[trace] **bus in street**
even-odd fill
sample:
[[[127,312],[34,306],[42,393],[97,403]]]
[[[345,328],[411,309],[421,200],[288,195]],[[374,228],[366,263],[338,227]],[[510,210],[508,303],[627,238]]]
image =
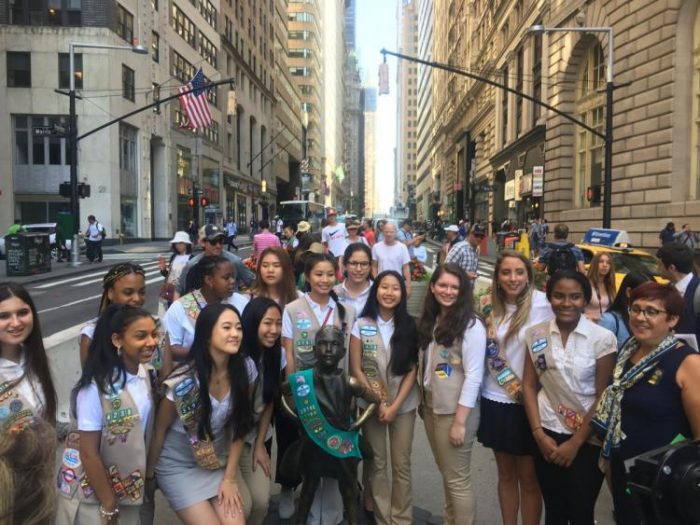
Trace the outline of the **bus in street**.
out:
[[[326,218],[326,208],[320,203],[307,200],[294,200],[292,201],[284,201],[280,202],[277,209],[279,217],[283,220],[285,225],[291,225],[296,228],[299,221],[306,221],[310,223],[312,232],[320,233],[321,229],[321,220]]]

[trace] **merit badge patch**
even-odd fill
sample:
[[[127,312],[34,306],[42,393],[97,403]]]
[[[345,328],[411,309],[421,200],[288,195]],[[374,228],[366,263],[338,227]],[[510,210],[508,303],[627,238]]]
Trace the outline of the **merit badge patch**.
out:
[[[491,358],[495,358],[497,356],[498,352],[498,345],[495,339],[491,338],[487,339],[486,351],[487,357]]]
[[[194,387],[194,381],[191,377],[186,378],[175,387],[174,392],[177,397],[183,397],[190,393]]]
[[[452,373],[452,368],[449,364],[445,363],[441,363],[436,366],[435,371],[436,376],[440,379],[445,379],[450,377]]]
[[[367,337],[372,337],[376,336],[378,331],[377,327],[373,326],[362,326],[360,329],[360,334]]]
[[[77,469],[81,464],[81,462],[78,450],[70,448],[64,449],[62,462],[64,466],[73,469]]]
[[[536,340],[535,340],[532,345],[532,349],[533,353],[537,353],[540,352],[545,349],[548,345],[547,339],[545,338],[541,338]]]
[[[514,373],[512,372],[510,368],[508,368],[500,372],[496,378],[497,383],[501,386],[505,385],[508,382],[514,379],[515,377]]]
[[[542,371],[544,371],[547,369],[547,365],[544,353],[543,355],[538,356],[535,364],[538,369]]]
[[[306,318],[302,318],[297,320],[296,325],[299,330],[307,330],[311,329],[311,321]]]

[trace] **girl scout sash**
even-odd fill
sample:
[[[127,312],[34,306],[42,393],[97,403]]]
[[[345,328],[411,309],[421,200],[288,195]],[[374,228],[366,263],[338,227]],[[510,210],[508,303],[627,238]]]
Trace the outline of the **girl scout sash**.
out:
[[[28,377],[25,375],[18,380],[11,380],[3,381],[3,377],[0,375],[0,431],[20,432],[26,424],[31,422],[33,418],[37,416],[35,407],[19,392],[18,386],[21,381],[29,381]]]
[[[358,322],[362,346],[362,369],[369,382],[372,391],[379,397],[382,402],[389,402],[390,394],[384,379],[384,374],[387,368],[386,353],[383,343],[379,334],[377,324],[370,320],[365,318]]]
[[[496,326],[496,322],[493,313],[493,307],[491,299],[491,289],[489,288],[479,299],[480,310],[484,318],[487,332],[486,359],[486,364],[488,372],[491,377],[506,393],[515,403],[522,404],[522,385],[521,380],[512,368],[508,360],[504,350],[498,343]]]
[[[362,458],[359,448],[359,431],[346,431],[334,428],[327,420],[322,411],[316,397],[313,376],[313,369],[307,369],[302,371],[294,373],[289,376],[289,382],[295,403],[297,414],[309,438],[319,447],[328,454],[342,459],[351,457]]]
[[[551,335],[549,328],[551,321],[544,321],[527,329],[525,337],[529,354],[539,378],[539,381],[543,388],[539,391],[546,396],[550,405],[554,409],[563,425],[573,433],[579,430],[587,413],[585,409],[566,383],[561,370],[556,366],[556,362],[552,352]]]
[[[199,289],[191,291],[193,292],[184,295],[180,300],[187,316],[194,326],[201,311],[207,304],[206,300]]]

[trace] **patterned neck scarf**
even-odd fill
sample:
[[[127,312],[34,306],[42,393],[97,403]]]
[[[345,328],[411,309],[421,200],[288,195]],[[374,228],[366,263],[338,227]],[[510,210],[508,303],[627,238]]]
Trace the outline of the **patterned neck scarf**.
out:
[[[621,349],[614,369],[612,384],[608,386],[602,395],[591,423],[599,436],[604,436],[601,456],[608,460],[613,449],[618,448],[625,436],[621,429],[621,404],[625,391],[637,383],[648,371],[652,369],[665,354],[676,346],[677,340],[670,333],[655,349],[624,373],[623,373],[625,365],[631,356],[638,348],[639,344],[635,337],[630,337]]]

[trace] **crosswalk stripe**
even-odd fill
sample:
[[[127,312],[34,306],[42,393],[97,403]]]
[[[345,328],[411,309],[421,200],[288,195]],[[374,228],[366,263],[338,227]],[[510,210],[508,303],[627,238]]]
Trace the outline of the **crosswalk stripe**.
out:
[[[54,287],[59,285],[81,280],[87,277],[92,277],[100,275],[104,275],[104,272],[100,271],[100,272],[93,273],[72,278],[64,279],[40,285],[34,286],[33,289],[44,289]]]
[[[76,284],[71,285],[74,287],[81,287],[90,285],[102,281],[102,277],[99,278],[89,280]],[[147,271],[145,274],[146,277],[160,273],[159,270],[155,270],[151,271]]]

